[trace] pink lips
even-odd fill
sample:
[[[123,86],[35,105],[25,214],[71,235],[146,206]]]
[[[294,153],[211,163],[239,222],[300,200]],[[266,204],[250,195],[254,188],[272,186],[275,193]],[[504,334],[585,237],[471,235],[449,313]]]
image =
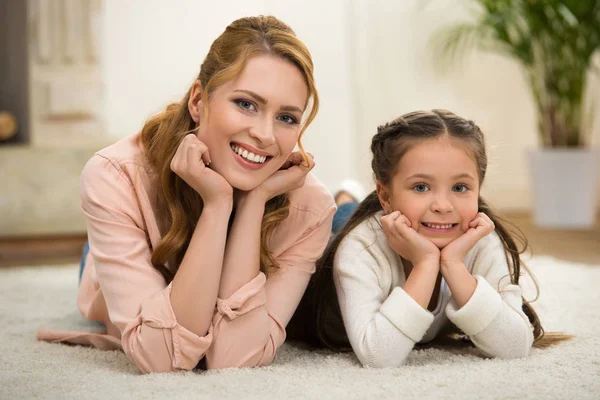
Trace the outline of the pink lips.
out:
[[[233,142],[236,146],[258,155],[268,157],[264,163],[258,163],[252,162],[244,158],[238,154],[232,149],[231,150],[234,158],[240,165],[246,169],[253,170],[260,170],[269,162],[271,158],[269,154],[254,148],[254,147],[246,145],[243,146],[240,144]]]

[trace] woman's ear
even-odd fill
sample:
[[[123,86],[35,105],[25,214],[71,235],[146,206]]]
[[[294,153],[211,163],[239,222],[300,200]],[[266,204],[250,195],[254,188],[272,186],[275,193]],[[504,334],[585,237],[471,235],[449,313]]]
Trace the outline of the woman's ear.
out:
[[[383,209],[385,214],[388,214],[392,212],[391,202],[390,195],[388,188],[380,182],[378,180],[376,183],[376,191],[381,205]]]
[[[196,80],[192,86],[188,103],[188,109],[191,116],[193,120],[196,124],[199,124],[202,115],[204,111],[203,98],[203,90],[202,85],[199,80]]]

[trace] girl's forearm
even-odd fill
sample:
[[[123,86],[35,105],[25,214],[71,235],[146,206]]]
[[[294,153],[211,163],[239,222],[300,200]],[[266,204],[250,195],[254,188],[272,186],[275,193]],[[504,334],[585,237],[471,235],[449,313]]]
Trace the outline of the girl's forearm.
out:
[[[413,265],[412,269],[402,289],[426,310],[433,294],[439,270],[439,266],[434,262],[427,262],[419,265]]]
[[[236,212],[227,243],[218,297],[222,299],[227,299],[241,287],[256,277],[260,270],[260,251],[261,229],[266,199],[252,193],[250,193],[238,202]]]
[[[232,201],[224,201],[217,205],[205,205],[193,234],[188,248],[173,280],[170,297],[173,310],[179,324],[199,336],[205,336],[208,331],[214,312],[222,268],[227,237],[227,228],[232,209]]]
[[[442,262],[440,268],[441,272],[449,287],[455,301],[460,309],[467,303],[473,294],[477,286],[477,280],[471,274],[462,262],[456,262],[450,263]]]

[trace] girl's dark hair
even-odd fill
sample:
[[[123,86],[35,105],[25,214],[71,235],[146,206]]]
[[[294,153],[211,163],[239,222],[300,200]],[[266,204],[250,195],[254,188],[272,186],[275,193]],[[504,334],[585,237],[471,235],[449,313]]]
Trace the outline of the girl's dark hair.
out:
[[[351,350],[341,315],[332,272],[335,254],[342,240],[356,227],[382,209],[377,193],[373,191],[362,201],[341,231],[334,237],[317,264],[317,269],[287,329],[289,339],[303,341],[316,346],[339,350]],[[373,157],[371,164],[375,180],[389,187],[402,157],[409,150],[418,142],[447,135],[464,141],[471,150],[477,165],[480,185],[483,184],[488,164],[483,133],[477,125],[448,111],[436,109],[429,111],[417,111],[406,114],[378,128],[376,133],[372,139],[371,150]],[[512,284],[518,285],[522,268],[527,269],[519,256],[527,249],[527,240],[520,230],[498,215],[483,198],[479,197],[478,202],[479,211],[484,213],[495,223],[495,230],[501,240],[505,250]],[[546,347],[556,342],[564,340],[567,336],[558,334],[545,335],[537,314],[529,303],[523,298],[523,310],[532,324],[536,347]]]

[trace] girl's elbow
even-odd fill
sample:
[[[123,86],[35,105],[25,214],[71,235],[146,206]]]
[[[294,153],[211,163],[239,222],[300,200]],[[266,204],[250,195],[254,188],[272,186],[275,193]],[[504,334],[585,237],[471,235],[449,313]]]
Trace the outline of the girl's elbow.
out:
[[[407,359],[407,354],[401,355],[397,355],[391,358],[389,353],[368,351],[360,354],[355,353],[361,363],[364,367],[375,368],[386,368],[397,367],[401,366],[405,364]]]

